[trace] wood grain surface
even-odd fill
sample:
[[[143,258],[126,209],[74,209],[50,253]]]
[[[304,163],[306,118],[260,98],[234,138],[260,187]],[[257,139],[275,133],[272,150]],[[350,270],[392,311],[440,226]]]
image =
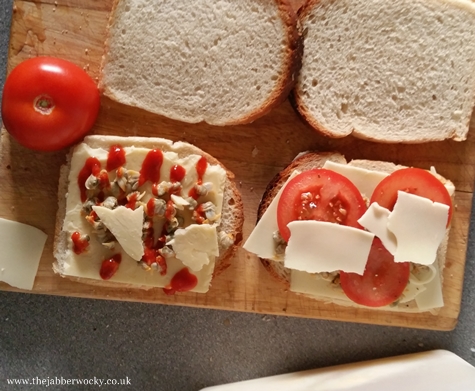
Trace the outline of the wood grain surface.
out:
[[[244,238],[248,237],[255,223],[257,206],[268,182],[301,151],[313,149],[323,151],[340,151],[349,159],[357,158],[392,161],[399,164],[428,168],[435,165],[437,171],[454,182],[457,189],[455,197],[455,209],[444,276],[444,295],[445,305],[438,315],[393,313],[384,311],[348,308],[318,302],[287,291],[270,277],[255,256],[239,249],[231,267],[213,281],[210,291],[206,294],[185,293],[167,297],[161,289],[143,290],[102,288],[69,281],[54,274],[52,270],[53,233],[57,208],[57,184],[60,166],[65,160],[66,151],[51,153],[37,153],[21,147],[2,129],[0,144],[0,217],[34,225],[49,235],[33,289],[34,293],[105,299],[157,303],[272,314],[440,330],[450,330],[455,327],[459,313],[475,172],[475,122],[472,118],[471,132],[466,142],[447,141],[420,145],[388,145],[371,143],[351,138],[333,140],[319,136],[300,121],[288,102],[251,124],[243,126],[217,127],[201,124],[191,125],[175,121],[119,104],[103,97],[100,114],[92,133],[131,136],[155,136],[190,142],[212,154],[234,172],[245,206]],[[14,5],[8,63],[8,71],[25,59],[40,55],[53,55],[72,61],[85,69],[93,78],[97,79],[103,43],[112,0],[59,0],[25,1],[15,0]],[[0,283],[0,290],[15,290],[4,283]],[[296,0],[294,5],[299,6],[303,0]]]

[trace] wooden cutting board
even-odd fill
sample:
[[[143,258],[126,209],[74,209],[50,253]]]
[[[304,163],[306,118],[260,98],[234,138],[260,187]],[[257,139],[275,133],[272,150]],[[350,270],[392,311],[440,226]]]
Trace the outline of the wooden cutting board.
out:
[[[446,305],[438,315],[393,313],[377,310],[355,309],[320,303],[285,290],[268,275],[256,257],[240,249],[234,259],[232,267],[213,281],[212,287],[207,294],[185,293],[169,297],[159,289],[147,291],[93,287],[64,279],[52,273],[52,243],[57,206],[56,193],[60,165],[65,161],[66,151],[54,153],[37,153],[21,147],[2,129],[0,144],[0,217],[34,225],[49,235],[33,289],[34,293],[191,306],[250,312],[430,329],[450,330],[454,328],[459,314],[475,171],[475,120],[469,139],[463,143],[450,141],[417,145],[384,145],[366,142],[349,137],[342,140],[331,140],[317,135],[300,121],[288,102],[250,125],[229,127],[215,127],[204,124],[185,124],[116,103],[103,97],[99,118],[93,130],[97,134],[114,134],[126,136],[156,136],[191,142],[218,158],[235,174],[245,207],[244,237],[247,238],[255,223],[257,206],[267,183],[301,151],[312,149],[327,151],[337,150],[345,154],[348,159],[356,158],[392,161],[399,164],[429,168],[432,164],[444,176],[452,179],[456,186],[455,209],[444,276],[444,298]],[[112,0],[54,0],[26,1],[14,0],[14,6],[8,62],[8,71],[25,59],[40,55],[51,55],[61,57],[80,65],[94,78],[98,77],[99,65]],[[16,290],[1,282],[0,289]]]

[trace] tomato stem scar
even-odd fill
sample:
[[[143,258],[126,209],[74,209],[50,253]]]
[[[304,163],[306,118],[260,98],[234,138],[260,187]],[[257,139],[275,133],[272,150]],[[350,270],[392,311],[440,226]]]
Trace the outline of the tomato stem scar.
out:
[[[49,115],[53,110],[55,106],[52,98],[47,95],[42,94],[37,97],[34,102],[34,109],[41,114],[45,115]]]

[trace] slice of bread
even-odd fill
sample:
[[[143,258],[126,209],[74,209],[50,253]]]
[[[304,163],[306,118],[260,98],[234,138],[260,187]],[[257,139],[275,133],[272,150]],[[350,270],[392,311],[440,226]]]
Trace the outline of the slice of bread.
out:
[[[234,181],[234,174],[228,170],[215,158],[193,145],[185,142],[173,142],[169,140],[160,138],[107,136],[95,135],[86,137],[83,142],[94,151],[97,147],[107,150],[112,146],[119,145],[123,148],[132,147],[137,148],[158,149],[164,152],[175,152],[179,159],[185,159],[191,155],[200,155],[207,159],[208,164],[222,167],[225,171],[224,185],[221,216],[216,228],[218,237],[222,235],[232,240],[218,240],[219,248],[219,254],[216,258],[212,278],[216,277],[230,266],[232,258],[242,240],[243,212],[243,206],[240,193]],[[148,289],[153,288],[153,284],[137,285],[120,283],[107,280],[101,280],[98,275],[96,279],[73,276],[69,276],[66,270],[71,262],[74,255],[71,249],[70,228],[64,225],[67,209],[67,200],[72,197],[68,192],[70,185],[71,161],[75,150],[81,146],[79,145],[71,150],[66,164],[61,167],[58,194],[59,205],[56,220],[54,247],[54,255],[56,260],[53,266],[54,271],[60,275],[80,282],[107,287],[122,287]],[[80,213],[83,203],[79,203],[73,213]],[[86,262],[95,261],[86,257],[81,261]],[[145,190],[140,187],[139,191]]]
[[[338,153],[327,152],[323,153],[315,152],[306,152],[297,156],[289,165],[276,175],[266,188],[258,208],[257,217],[258,222],[262,217],[274,198],[290,176],[296,169],[300,172],[323,167],[327,160],[338,163],[343,164],[347,163],[345,157]],[[266,270],[287,289],[290,289],[291,270],[284,266],[284,262],[269,259],[259,258]],[[381,172],[390,173],[406,167],[389,162],[362,160],[352,160],[348,164],[357,167]],[[444,268],[446,255],[449,232],[450,227],[447,228],[445,237],[438,249],[436,262],[439,270],[439,274],[442,284],[443,280],[442,272]],[[376,308],[390,311],[413,312],[419,312],[417,305],[413,299],[404,303]],[[314,299],[346,306],[369,308],[358,305],[350,300],[331,299],[323,297],[319,299],[313,296],[309,296]],[[433,172],[434,175],[445,185],[454,189],[452,182]],[[431,309],[430,312],[437,313],[439,309]]]
[[[417,143],[450,139],[461,141],[466,139],[471,115],[475,102],[475,4],[467,0],[403,0],[397,1],[375,0],[309,0],[300,15],[304,38],[304,51],[301,70],[291,99],[304,120],[319,132],[331,137],[338,138],[352,134],[356,137],[386,143]]]
[[[205,122],[215,125],[224,125],[248,123],[265,114],[286,99],[295,82],[296,74],[300,66],[301,48],[301,36],[297,27],[297,17],[289,0],[228,0],[220,1],[198,0],[170,0],[164,1],[116,0],[110,21],[106,48],[101,67],[100,87],[107,96],[123,104],[134,106],[177,120],[192,123]]]

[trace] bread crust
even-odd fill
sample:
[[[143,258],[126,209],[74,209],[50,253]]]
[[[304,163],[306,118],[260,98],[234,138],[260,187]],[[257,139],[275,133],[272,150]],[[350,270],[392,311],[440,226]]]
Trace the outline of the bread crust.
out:
[[[216,259],[212,279],[224,272],[231,264],[232,259],[242,241],[243,236],[242,231],[244,220],[243,204],[241,195],[234,180],[234,174],[223,165],[219,160],[192,144],[180,142],[180,146],[186,150],[186,154],[196,153],[204,156],[210,164],[221,166],[226,172],[225,189],[223,203],[223,211],[232,207],[232,222],[231,226],[226,228],[226,232],[233,234],[234,240],[233,244],[223,251],[220,254]],[[67,157],[67,161],[60,169],[60,176],[58,186],[58,209],[56,217],[53,252],[55,256],[56,260],[53,265],[54,272],[68,279],[79,282],[102,287],[144,289],[144,290],[157,289],[162,289],[155,287],[121,283],[102,280],[98,280],[68,276],[61,274],[62,265],[59,259],[62,259],[62,255],[68,244],[65,232],[62,230],[66,212],[66,200],[69,183],[68,179],[73,149],[73,147]],[[158,138],[136,137],[102,136],[87,136],[84,141],[86,143],[103,138],[98,143],[105,147],[104,141],[110,144],[108,146],[120,143],[121,147],[134,146],[153,147],[154,142],[165,140]],[[230,222],[221,220],[218,231],[225,225]]]
[[[99,92],[109,97],[109,91],[104,84],[103,79],[103,72],[107,57],[107,53],[109,52],[110,48],[111,31],[110,27],[112,24],[114,19],[114,15],[120,0],[113,0],[113,2],[109,16],[107,27],[106,38],[104,44],[99,71],[98,86]]]
[[[310,169],[322,167],[327,159],[342,164],[348,164],[367,169],[390,173],[406,167],[388,162],[361,160],[353,160],[348,163],[342,154],[330,152],[321,153],[317,152],[306,152],[296,157],[291,163],[274,177],[268,185],[259,204],[257,214],[257,223],[262,217],[272,201],[294,170],[305,171]],[[290,281],[291,271],[281,262],[263,258],[259,258],[262,264],[269,274],[287,289],[290,289]],[[437,258],[441,280],[444,267],[448,240],[449,228],[448,228],[445,237],[438,250]],[[417,307],[413,299],[406,303],[398,305],[391,310],[407,312],[420,312]],[[350,301],[346,302],[322,298],[320,301],[329,302],[345,306],[351,306],[361,308],[372,308],[370,307],[364,307]],[[435,174],[442,183],[445,184],[450,181],[437,174]],[[434,309],[430,312],[437,313],[440,309]],[[387,306],[382,310],[390,310]],[[319,300],[313,297],[311,299]]]
[[[285,57],[282,62],[280,76],[268,97],[261,105],[261,106],[239,118],[230,119],[224,118],[220,121],[211,121],[210,124],[222,126],[248,124],[265,115],[284,102],[295,85],[299,71],[301,67],[301,60],[303,51],[301,30],[299,20],[290,0],[274,0],[278,10],[279,15],[284,25],[284,35],[283,39],[286,42]],[[104,81],[104,72],[105,66],[108,60],[108,53],[110,48],[111,32],[111,27],[115,21],[114,15],[120,0],[115,0],[112,7],[111,15],[109,19],[107,36],[101,61],[98,87],[103,94],[114,100],[119,100],[117,96],[108,87]]]

